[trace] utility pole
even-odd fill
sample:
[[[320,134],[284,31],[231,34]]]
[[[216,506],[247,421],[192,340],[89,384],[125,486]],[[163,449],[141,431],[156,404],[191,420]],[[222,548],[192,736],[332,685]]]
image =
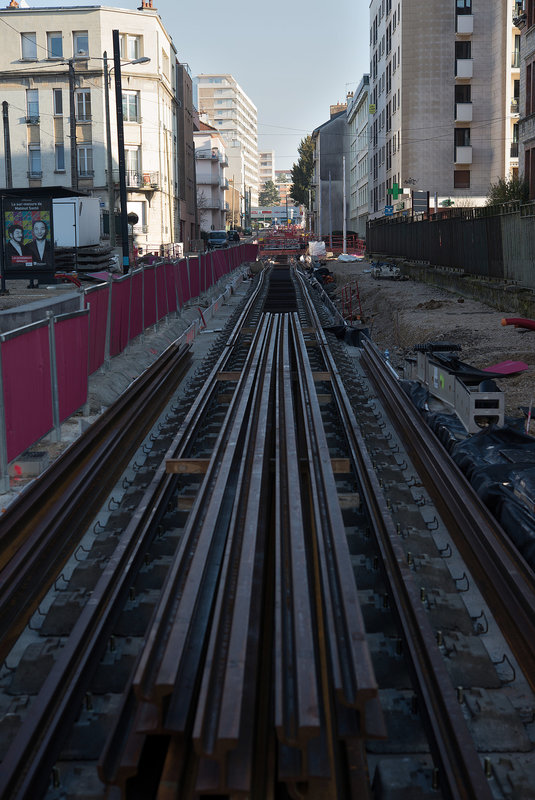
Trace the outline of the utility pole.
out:
[[[112,156],[111,133],[110,108],[109,99],[109,78],[107,54],[105,50],[103,54],[104,68],[104,84],[105,106],[106,132],[107,168],[107,183],[108,197],[110,245],[113,249],[116,245],[115,214],[115,194],[113,178],[113,165]]]
[[[342,158],[342,167],[343,189],[343,248],[342,252],[345,254],[347,251],[347,234],[346,211],[346,164],[345,155]]]
[[[72,57],[68,62],[69,92],[70,114],[70,150],[71,172],[71,185],[74,190],[78,191],[78,175],[77,154],[76,131],[75,96],[75,77],[74,60]]]
[[[328,174],[329,178],[329,192],[328,196],[329,204],[329,246],[332,251],[332,191],[331,170]]]
[[[4,142],[5,163],[6,181],[6,188],[12,188],[13,184],[12,181],[12,164],[11,160],[10,137],[9,125],[8,102],[3,100],[2,105],[3,124]]]
[[[114,64],[114,74],[116,109],[117,125],[118,151],[119,181],[121,213],[121,231],[123,258],[123,273],[129,273],[129,249],[127,207],[126,176],[122,98],[121,66],[120,53],[119,30],[115,28],[112,32],[113,42]]]

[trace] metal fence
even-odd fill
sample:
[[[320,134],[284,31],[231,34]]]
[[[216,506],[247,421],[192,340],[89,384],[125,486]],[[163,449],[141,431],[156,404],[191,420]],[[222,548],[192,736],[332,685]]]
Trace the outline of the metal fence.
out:
[[[376,220],[367,224],[367,248],[368,252],[415,261],[428,262],[434,265],[463,269],[466,273],[502,280],[513,280],[535,290],[535,202],[521,205],[518,201],[495,207],[447,209],[424,217],[400,217]]]

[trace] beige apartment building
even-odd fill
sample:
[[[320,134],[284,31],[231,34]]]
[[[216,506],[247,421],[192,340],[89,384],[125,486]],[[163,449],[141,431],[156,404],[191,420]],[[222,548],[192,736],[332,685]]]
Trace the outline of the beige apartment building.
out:
[[[262,189],[267,181],[275,182],[275,152],[272,150],[268,151],[263,151],[259,152],[259,189]]]
[[[514,0],[449,0],[439,3],[422,3],[418,0],[372,0],[370,6],[370,219],[383,215],[386,207],[393,207],[393,214],[410,209],[412,191],[429,192],[431,209],[436,198],[438,205],[484,205],[490,184],[518,169],[519,69],[518,55],[519,33],[513,22]]]
[[[202,74],[195,77],[198,95],[198,108],[200,117],[219,131],[225,140],[229,166],[227,174],[229,179],[239,192],[243,203],[250,194],[251,206],[257,206],[259,186],[258,159],[257,109],[231,74]]]
[[[194,132],[198,216],[201,230],[207,232],[211,230],[222,230],[226,228],[227,216],[229,205],[225,195],[229,189],[229,183],[225,173],[228,165],[225,149],[225,143],[220,133],[214,127],[200,121],[199,130]]]
[[[369,209],[368,199],[369,195],[369,164],[368,149],[369,127],[369,75],[365,74],[355,92],[348,94],[346,116],[349,132],[349,204],[347,224],[347,229],[356,232],[360,238],[365,238]]]
[[[181,216],[178,174],[178,131],[179,96],[184,100],[188,95],[188,76],[177,69],[176,50],[150,0],[143,0],[141,9],[130,10],[99,6],[21,8],[12,0],[12,5],[0,11],[3,47],[0,56],[0,83],[2,98],[9,104],[12,186],[69,186],[87,191],[101,199],[104,234],[108,229],[109,208],[119,208],[118,157],[112,30],[119,30],[124,124],[124,142],[128,211],[137,213],[138,221],[134,228],[135,243],[143,251],[182,241],[187,250],[195,232],[195,197],[194,174],[181,176],[180,184],[188,205]],[[111,198],[108,191],[106,117],[108,109],[111,126]],[[0,185],[6,186],[6,155],[3,148],[0,157]],[[103,54],[107,53],[110,76],[107,106]],[[71,136],[70,99],[74,101],[75,137]],[[183,120],[182,128],[192,137],[192,124]],[[193,174],[193,145],[191,141],[191,170]]]

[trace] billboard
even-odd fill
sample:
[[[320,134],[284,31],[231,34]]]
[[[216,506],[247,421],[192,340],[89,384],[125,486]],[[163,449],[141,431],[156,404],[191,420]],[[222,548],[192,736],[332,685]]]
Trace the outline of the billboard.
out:
[[[3,227],[2,231],[3,249],[3,274],[7,277],[36,277],[54,274],[54,259],[52,205],[52,197],[29,199],[3,196],[2,201],[2,211]]]

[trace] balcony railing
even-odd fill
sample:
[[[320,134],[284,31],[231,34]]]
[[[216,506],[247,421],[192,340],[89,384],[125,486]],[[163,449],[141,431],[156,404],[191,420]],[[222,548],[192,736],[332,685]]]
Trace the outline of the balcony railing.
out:
[[[219,160],[220,156],[219,151],[216,147],[210,150],[206,149],[200,150],[195,150],[195,158],[200,159]]]
[[[469,78],[473,77],[473,59],[456,59],[456,69],[455,76],[462,79]]]
[[[511,63],[512,68],[520,68],[520,51],[516,51],[512,54],[512,58]]]
[[[472,146],[468,145],[469,146],[455,146],[455,164],[472,164]]]
[[[26,123],[29,124],[39,124],[40,120],[40,118],[38,114],[34,115],[33,114],[31,115],[27,115],[25,119]]]
[[[512,142],[510,146],[510,157],[513,158],[518,158],[519,154],[519,143],[517,142]]]
[[[126,183],[128,187],[133,188],[155,189],[159,187],[160,183],[159,176],[159,172],[148,172],[144,173],[133,170],[126,170]]]
[[[511,113],[518,114],[519,114],[519,98],[513,98],[511,101]]]
[[[30,179],[41,179],[43,174],[41,170],[29,170],[26,176]]]
[[[83,178],[90,178],[94,177],[94,170],[84,169],[79,169],[78,173],[78,177]]]
[[[472,112],[472,103],[456,103],[455,110],[455,121],[460,122],[471,122],[473,117]]]
[[[473,15],[456,15],[456,32],[459,34],[473,34]]]

